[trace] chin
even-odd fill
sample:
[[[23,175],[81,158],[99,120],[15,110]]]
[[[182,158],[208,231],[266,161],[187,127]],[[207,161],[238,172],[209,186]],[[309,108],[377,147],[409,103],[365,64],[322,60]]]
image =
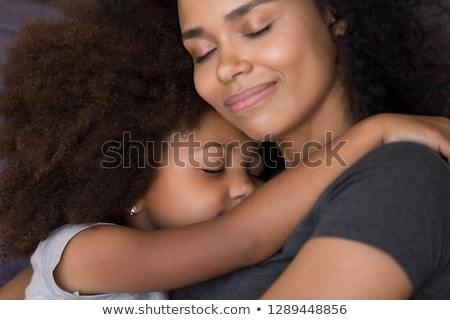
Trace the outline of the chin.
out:
[[[243,131],[253,140],[263,142],[273,141],[277,139],[276,138],[271,132],[271,131],[251,130],[244,131],[243,129]]]
[[[259,141],[272,141],[277,140],[280,136],[282,132],[278,126],[274,126],[273,123],[266,124],[268,122],[260,122],[257,124],[253,124],[250,126],[244,126],[241,130],[248,135],[251,139]]]
[[[272,134],[272,130],[266,128],[267,126],[260,124],[253,123],[251,124],[246,124],[241,122],[240,124],[234,125],[241,131],[245,134],[251,139],[257,141],[269,141],[274,139],[274,135]]]

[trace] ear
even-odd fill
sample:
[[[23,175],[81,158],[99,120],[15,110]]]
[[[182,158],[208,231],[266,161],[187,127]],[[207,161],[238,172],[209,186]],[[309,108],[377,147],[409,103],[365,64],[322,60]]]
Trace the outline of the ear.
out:
[[[347,29],[348,25],[346,21],[342,19],[338,19],[330,10],[326,5],[323,10],[323,15],[325,23],[328,25],[329,29],[333,36],[337,38],[338,37],[345,36]]]
[[[343,20],[338,20],[340,21],[336,21],[332,26],[332,29],[331,29],[337,37],[345,36],[346,35],[347,27],[347,22]]]
[[[144,203],[144,199],[142,199],[138,201],[133,207],[129,209],[130,216],[133,216],[143,211]],[[132,212],[132,211],[134,211],[133,215]]]

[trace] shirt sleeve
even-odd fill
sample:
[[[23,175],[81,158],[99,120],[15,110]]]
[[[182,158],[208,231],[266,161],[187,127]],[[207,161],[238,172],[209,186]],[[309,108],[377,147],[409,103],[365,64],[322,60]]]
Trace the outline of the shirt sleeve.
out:
[[[434,274],[438,274],[442,264],[449,265],[450,223],[450,169],[446,162],[436,153],[423,146],[410,143],[393,143],[381,147],[365,156],[332,184],[322,196],[315,211],[319,220],[312,237],[329,236],[356,240],[378,248],[392,256],[406,272],[416,290]]]

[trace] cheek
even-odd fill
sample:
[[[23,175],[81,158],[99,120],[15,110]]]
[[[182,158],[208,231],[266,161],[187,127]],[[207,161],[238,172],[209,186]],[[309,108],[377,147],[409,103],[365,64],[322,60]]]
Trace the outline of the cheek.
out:
[[[302,100],[315,92],[328,88],[335,79],[336,67],[336,58],[335,47],[327,35],[318,36],[313,39],[305,35],[302,41],[290,41],[286,48],[285,54],[277,56],[273,53],[276,59],[278,68],[283,71],[283,75],[287,89],[290,93],[286,95],[286,99],[291,98],[298,102],[299,97]]]
[[[166,228],[182,226],[211,219],[217,216],[224,209],[225,203],[222,190],[217,186],[211,183],[201,183],[195,179],[191,179],[189,184],[185,187],[172,188],[171,194],[166,194],[165,198],[160,202],[158,208],[154,208],[152,215],[153,220],[155,225],[160,228]]]
[[[296,78],[297,77],[304,73],[304,67],[306,67],[307,59],[308,59],[306,47],[307,44],[303,41],[300,41],[299,37],[285,36],[287,37],[281,37],[273,42],[269,50],[262,51],[261,56],[261,61],[266,61],[270,68],[279,72],[282,77]]]
[[[209,187],[209,188],[202,190],[202,193],[197,195],[195,203],[191,208],[191,216],[196,217],[196,221],[202,221],[210,219],[220,214],[225,206],[225,199],[224,194],[220,188]]]
[[[287,36],[281,35],[270,40],[269,46],[264,43],[259,46],[255,47],[252,53],[254,63],[261,65],[265,65],[273,69],[279,69],[284,67],[288,67],[297,60],[299,56],[302,49],[297,40]]]
[[[195,69],[194,73],[194,77],[193,77],[197,93],[209,104],[215,108],[217,107],[217,101],[219,98],[219,84],[217,80],[216,74],[212,71],[212,67],[203,66]]]

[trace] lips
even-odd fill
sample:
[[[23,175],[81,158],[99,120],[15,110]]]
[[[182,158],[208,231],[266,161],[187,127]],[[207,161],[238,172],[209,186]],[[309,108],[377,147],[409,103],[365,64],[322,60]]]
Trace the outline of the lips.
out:
[[[233,95],[225,101],[225,105],[233,112],[242,112],[247,110],[251,108],[267,97],[273,90],[275,86],[276,82],[272,82],[252,87]]]

